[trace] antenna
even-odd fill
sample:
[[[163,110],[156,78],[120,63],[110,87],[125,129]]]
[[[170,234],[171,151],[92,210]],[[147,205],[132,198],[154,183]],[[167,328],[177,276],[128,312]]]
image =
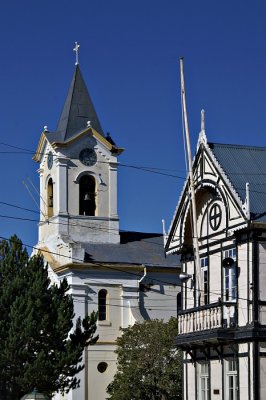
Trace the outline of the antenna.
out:
[[[39,205],[34,197],[31,192],[28,186],[25,182],[26,181],[22,181],[22,183],[26,189],[28,193],[37,207],[37,208],[41,213],[44,218],[45,220],[46,218],[44,214],[40,208]]]
[[[29,177],[27,177],[27,179],[33,188],[34,190],[43,202],[46,207],[47,207],[47,204],[41,195],[38,190],[33,183]]]

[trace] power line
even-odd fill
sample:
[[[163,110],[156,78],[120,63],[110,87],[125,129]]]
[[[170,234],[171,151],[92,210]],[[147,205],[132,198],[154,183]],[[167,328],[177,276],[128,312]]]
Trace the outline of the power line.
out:
[[[168,169],[155,167],[140,166],[128,164],[121,163],[117,163],[118,166],[120,166],[134,169],[152,173],[162,175],[179,179],[185,180],[185,177],[180,176],[178,175],[168,174],[164,171],[173,171]],[[18,149],[23,151],[10,152],[6,151],[0,151],[0,154],[25,154],[27,155],[32,154],[30,155],[38,154],[44,156],[49,154],[45,152],[40,152],[36,153],[36,152],[29,149],[26,149],[22,148],[2,142],[0,142],[0,145],[8,146],[9,147]],[[107,161],[102,161],[98,160],[97,163],[108,164],[110,163]],[[52,154],[53,157],[57,157],[57,155]]]
[[[1,201],[0,200],[0,204],[4,205],[18,209],[20,209],[26,211],[32,212],[38,214],[40,214],[40,212],[35,210],[23,207],[12,203]]]
[[[108,266],[105,263],[104,265],[100,263],[96,262],[97,263],[93,263],[93,265],[106,268],[106,269],[110,269],[115,271],[120,272],[126,273],[137,277],[141,277],[142,275],[140,274],[125,270],[121,269],[118,269],[114,267]],[[152,280],[161,283],[163,283],[170,286],[177,286],[176,283],[165,281],[152,277]],[[51,251],[45,250],[41,250],[46,253],[63,257],[68,258],[68,256],[60,255],[57,253]],[[39,251],[40,249],[35,246],[28,245],[24,243],[22,243],[22,245]],[[192,292],[196,291],[204,294],[204,291],[202,289],[194,288],[190,291]],[[221,291],[217,292],[211,291],[208,292],[211,294],[213,294],[217,296],[222,295]],[[250,301],[252,300],[250,299],[237,296],[237,300]],[[90,282],[102,283],[103,284],[104,282],[99,280],[91,279],[90,278]],[[11,242],[10,241],[12,240],[4,237],[0,236],[0,239]],[[169,294],[168,296],[165,292],[163,295],[168,297],[172,297],[176,299],[176,296]],[[78,261],[84,263],[84,261],[80,259],[76,258],[73,258],[73,260]],[[237,307],[240,308],[247,311],[247,307],[241,307]],[[169,311],[176,311],[174,310],[170,310],[169,308]],[[264,311],[261,312],[266,312],[266,310]],[[207,303],[210,304],[212,303]]]
[[[53,225],[53,224],[57,225],[70,226],[77,226],[82,228],[94,230],[96,226],[81,225],[83,224],[67,222],[66,223],[62,222],[51,221],[50,219],[44,220],[13,216],[0,214],[0,218],[12,219],[17,220],[32,222],[45,223]],[[116,231],[116,229],[112,228],[102,227],[98,225],[97,224],[97,229],[107,233],[109,232]],[[9,205],[16,208],[23,209],[37,213],[39,213],[36,211],[11,204],[10,203],[0,202],[0,203],[4,203],[5,205]],[[145,239],[145,242],[154,244],[154,245],[162,247],[161,246],[161,244]],[[208,238],[209,243],[210,242],[216,242],[217,240],[218,239],[212,238]],[[175,235],[175,237],[180,238],[180,239],[185,238],[185,235]],[[127,230],[120,230],[119,233],[128,232]],[[218,255],[212,254],[214,255],[211,256],[218,257],[220,256]],[[240,261],[244,261],[246,260],[237,259]],[[93,220],[89,221],[93,223]],[[264,263],[261,264],[266,264],[266,262]],[[155,233],[155,235],[159,235],[157,234]]]
[[[112,267],[103,263],[95,262],[90,263],[95,266],[102,267],[118,272],[122,272],[126,274],[140,278],[144,275],[141,273],[137,273],[130,271],[128,271],[124,269]],[[23,246],[25,246],[37,251],[41,251],[40,250],[44,253],[45,253],[69,259],[69,257],[49,250],[41,249],[35,246],[34,246],[21,242]],[[166,281],[152,277],[152,280],[161,283],[172,286],[177,286],[177,284],[172,282]],[[72,257],[72,260],[75,261],[82,263],[87,263],[82,259],[80,259],[76,257]],[[11,237],[10,239],[0,236],[0,239],[7,241],[12,241]],[[160,265],[154,265],[154,267],[160,267]]]
[[[142,275],[143,274],[135,273],[131,271],[124,270],[119,268],[120,269],[96,262],[97,263],[93,263],[93,265],[101,267],[119,272],[123,272],[137,277],[141,277]],[[177,286],[176,283],[165,281],[152,277],[152,280],[158,282],[166,284],[172,286]],[[54,255],[60,256],[66,258],[70,258],[67,256],[61,255],[55,252],[54,252],[47,250],[42,250],[43,252]],[[34,250],[40,251],[39,247],[29,245],[22,243],[23,246],[29,247],[33,249]],[[209,291],[210,294],[213,294],[218,296],[221,295],[221,292]],[[238,296],[237,299],[240,300],[249,301],[251,300],[247,298],[243,298]],[[73,260],[76,261],[84,263],[84,260],[78,259],[80,258],[74,258],[73,256]],[[4,237],[0,236],[0,239],[8,241],[12,241],[11,240]],[[192,289],[203,293],[205,292],[201,289],[194,288]],[[164,294],[165,296],[174,297],[176,297],[172,295],[168,295]],[[95,282],[102,283],[102,281],[94,280]],[[264,263],[261,264],[266,264],[266,262]],[[243,260],[241,261],[245,261],[247,260]]]

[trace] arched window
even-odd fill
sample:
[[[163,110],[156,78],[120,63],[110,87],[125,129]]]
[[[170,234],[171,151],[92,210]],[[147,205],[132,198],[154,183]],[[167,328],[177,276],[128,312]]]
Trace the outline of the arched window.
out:
[[[79,214],[82,215],[91,216],[95,216],[96,205],[95,198],[95,178],[90,175],[84,175],[80,178],[79,185]]]
[[[107,320],[107,290],[103,289],[101,289],[98,293],[98,317],[99,321],[103,321]]]
[[[48,218],[52,217],[54,214],[53,203],[54,205],[53,192],[53,182],[52,178],[49,178],[47,186],[47,200],[48,210],[47,215],[48,213]]]

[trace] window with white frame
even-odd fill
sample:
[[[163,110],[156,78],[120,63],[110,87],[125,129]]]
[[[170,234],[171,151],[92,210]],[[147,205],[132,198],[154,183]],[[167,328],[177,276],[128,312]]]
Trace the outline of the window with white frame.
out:
[[[209,364],[206,362],[200,362],[202,363],[198,363],[198,400],[209,400]]]
[[[201,261],[201,267],[202,285],[202,291],[201,296],[203,296],[203,304],[208,304],[209,302],[209,270],[208,272],[209,266],[209,261],[208,257],[203,257],[205,258],[201,258],[200,263]]]
[[[224,251],[224,260],[226,259],[230,259],[235,262],[225,264],[223,270],[224,279],[223,292],[223,297],[225,301],[235,301],[237,297],[237,278],[236,257],[236,250],[237,249],[233,248],[228,250]]]
[[[238,382],[237,365],[237,361],[236,357],[231,357],[233,358],[229,358],[224,361],[225,371],[225,400],[237,400],[238,396]]]

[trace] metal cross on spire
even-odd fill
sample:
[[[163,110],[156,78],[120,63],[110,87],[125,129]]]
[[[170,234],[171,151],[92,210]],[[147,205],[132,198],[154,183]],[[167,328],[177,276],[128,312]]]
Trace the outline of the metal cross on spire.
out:
[[[75,42],[75,46],[73,50],[76,54],[76,60],[75,65],[78,65],[79,64],[78,57],[78,53],[80,45],[79,46],[78,42]]]

